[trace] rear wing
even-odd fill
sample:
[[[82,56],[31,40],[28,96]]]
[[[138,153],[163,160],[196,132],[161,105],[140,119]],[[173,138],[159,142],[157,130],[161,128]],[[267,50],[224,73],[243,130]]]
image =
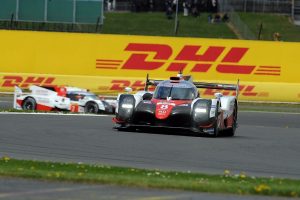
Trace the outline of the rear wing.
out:
[[[14,89],[14,93],[13,108],[16,109],[21,109],[19,105],[17,103],[17,98],[23,94],[23,93],[22,89],[17,86],[15,86]]]
[[[216,89],[223,90],[229,90],[236,91],[236,99],[238,99],[239,93],[239,79],[237,80],[237,84],[228,84],[216,83],[198,82],[193,82],[192,81],[192,77],[190,76],[182,76],[182,73],[180,72],[177,77],[171,77],[171,80],[173,80],[172,78],[178,79],[178,81],[181,77],[184,80],[192,82],[194,85],[198,88]],[[156,86],[161,82],[164,80],[159,80],[149,79],[149,74],[147,74],[146,79],[146,81],[144,90],[148,92],[149,86]]]
[[[161,82],[164,80],[159,80],[149,79],[149,74],[147,74],[146,79],[146,81],[144,90],[148,92],[149,86],[156,86]],[[192,82],[192,77],[190,76],[183,76],[181,70],[178,75],[173,77],[170,77],[171,82],[172,80],[175,81],[184,80]]]
[[[236,97],[238,100],[239,90],[239,78],[237,81],[237,84],[230,84],[214,83],[198,82],[193,82],[196,87],[199,88],[215,89],[224,90],[229,90],[236,91]]]

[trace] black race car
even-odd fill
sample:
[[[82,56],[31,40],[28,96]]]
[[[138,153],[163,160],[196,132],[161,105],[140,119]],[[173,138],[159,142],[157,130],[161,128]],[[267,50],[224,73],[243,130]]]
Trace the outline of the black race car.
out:
[[[227,130],[229,135],[233,136],[237,127],[238,99],[238,85],[224,84],[197,82],[192,82],[190,76],[184,76],[180,73],[175,77],[171,77],[170,80],[149,80],[147,75],[145,90],[132,94],[123,94],[119,95],[117,100],[116,115],[113,119],[116,129],[121,130],[138,129],[155,127],[162,128],[188,129],[194,132],[208,134],[217,138],[220,130]],[[222,93],[215,93],[215,98],[211,99],[207,99],[201,98],[198,88],[207,88],[225,90],[236,90],[236,96],[223,96]],[[157,86],[154,92],[149,92],[147,88],[151,85]]]

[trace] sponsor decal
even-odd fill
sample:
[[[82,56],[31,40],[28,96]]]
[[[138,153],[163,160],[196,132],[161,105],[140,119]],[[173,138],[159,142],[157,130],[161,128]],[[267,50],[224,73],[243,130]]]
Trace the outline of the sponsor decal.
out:
[[[207,129],[203,129],[204,132],[209,133],[213,133],[214,132],[214,128],[209,128]]]
[[[30,85],[45,86],[55,86],[53,83],[55,79],[54,77],[33,76],[31,76],[25,77],[21,76],[4,76],[3,79],[4,82],[2,83],[1,87],[11,87],[18,86],[24,88],[26,88],[30,86]]]
[[[155,115],[157,119],[166,119],[170,114],[172,110],[175,105],[174,103],[162,102],[158,102],[156,108],[156,110]]]
[[[188,107],[190,105],[188,104],[181,104],[179,105],[178,106]]]
[[[125,88],[128,87],[132,88],[133,92],[134,91],[144,90],[145,85],[145,81],[141,81],[139,80],[135,81],[125,80],[112,80],[111,82],[112,86],[108,89],[114,91],[124,91]],[[149,91],[154,91],[155,87],[156,86],[149,86]]]
[[[169,107],[169,105],[167,104],[161,104],[160,107],[161,110],[167,110]]]
[[[226,74],[245,74],[252,75],[275,76],[281,76],[281,66],[257,66],[253,64],[242,65],[240,63],[250,49],[245,47],[209,46],[205,47],[198,45],[184,45],[179,52],[175,52],[171,46],[166,44],[155,44],[133,43],[129,43],[124,50],[126,52],[132,52],[128,59],[124,61],[122,60],[118,60],[96,59],[96,69],[111,69],[134,70],[155,70],[160,68],[166,66],[166,71],[173,71],[177,72],[184,69],[189,65],[193,65],[189,73],[194,72],[205,73],[211,70],[215,70],[217,73]],[[217,62],[220,63],[215,66],[217,67],[211,67]],[[204,53],[198,53],[201,50],[204,49]]]

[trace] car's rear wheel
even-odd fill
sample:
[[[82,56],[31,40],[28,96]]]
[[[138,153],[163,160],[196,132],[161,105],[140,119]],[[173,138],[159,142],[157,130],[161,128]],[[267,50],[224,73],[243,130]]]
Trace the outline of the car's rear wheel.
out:
[[[94,102],[88,102],[85,107],[85,113],[90,113],[97,114],[99,110],[99,109],[98,105]]]
[[[220,123],[220,119],[219,115],[220,115],[219,111],[220,107],[219,108],[219,104],[218,102],[215,113],[215,118],[214,127],[213,125],[214,130],[212,136],[213,137],[218,137],[219,135]]]
[[[25,99],[22,105],[22,109],[25,110],[36,110],[36,106],[37,106],[35,99],[34,99],[30,97],[29,97]]]
[[[237,104],[235,104],[233,114],[233,119],[232,128],[228,129],[227,134],[229,136],[234,136],[236,131],[237,125]]]

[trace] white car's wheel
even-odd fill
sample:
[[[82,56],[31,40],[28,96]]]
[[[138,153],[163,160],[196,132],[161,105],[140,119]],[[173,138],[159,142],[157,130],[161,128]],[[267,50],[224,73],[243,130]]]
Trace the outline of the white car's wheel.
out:
[[[29,97],[25,99],[22,105],[22,109],[25,110],[36,110],[36,106],[37,106],[35,99],[34,99],[30,97]]]
[[[99,110],[99,109],[98,105],[94,102],[87,102],[86,106],[85,107],[85,113],[92,113],[97,114]]]

